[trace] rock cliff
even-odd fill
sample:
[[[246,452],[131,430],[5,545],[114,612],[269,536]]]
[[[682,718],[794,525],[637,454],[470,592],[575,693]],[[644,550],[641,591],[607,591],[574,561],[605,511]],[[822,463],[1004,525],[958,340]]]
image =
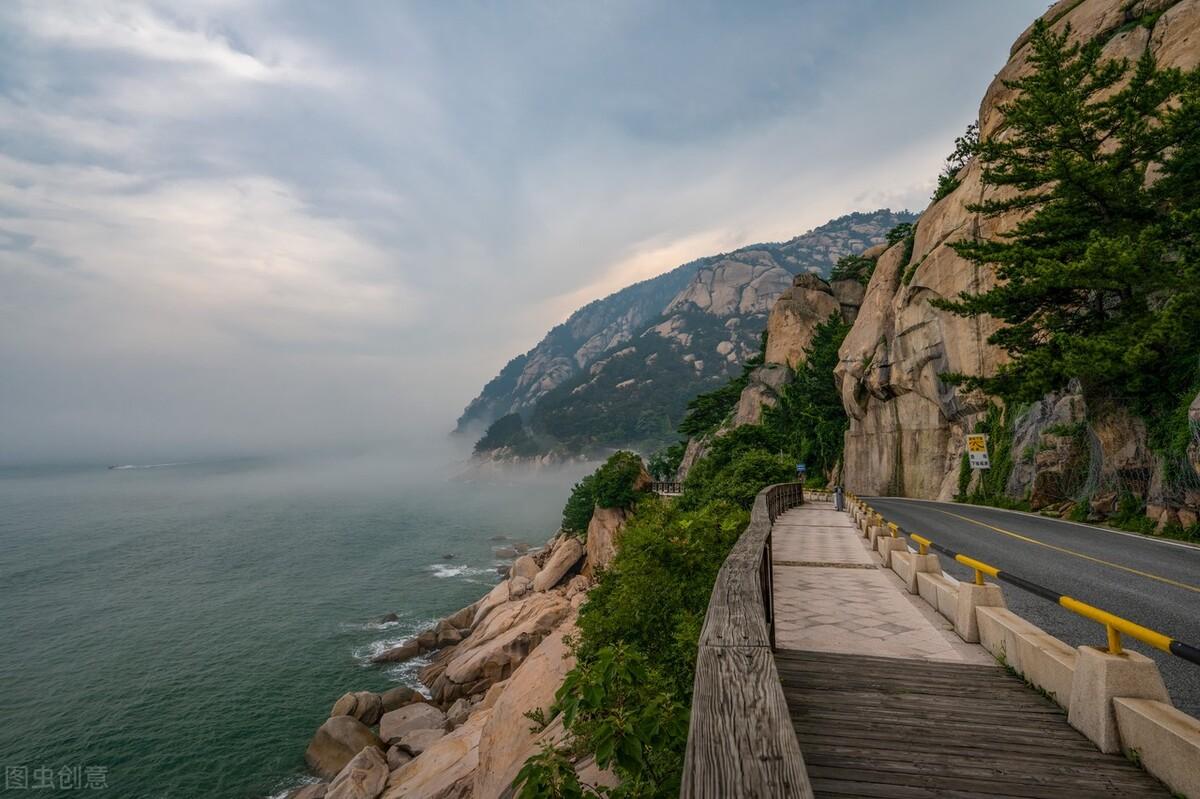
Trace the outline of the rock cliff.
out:
[[[959,186],[922,213],[911,239],[896,244],[879,257],[854,326],[842,346],[837,374],[850,424],[845,451],[845,480],[848,490],[867,495],[884,494],[947,499],[955,494],[964,436],[987,406],[984,398],[966,394],[941,382],[941,373],[991,374],[1005,355],[986,341],[995,329],[993,322],[958,317],[931,307],[930,300],[987,290],[993,275],[958,256],[948,243],[968,237],[991,237],[1011,229],[1019,219],[1012,215],[987,220],[967,207],[988,198],[990,190],[982,186],[980,166],[972,161],[958,175]],[[1055,30],[1070,25],[1075,40],[1103,39],[1105,57],[1135,59],[1149,46],[1162,66],[1195,67],[1200,61],[1200,0],[1060,0],[1043,15]],[[995,133],[1003,123],[1000,107],[1012,93],[1003,83],[1029,73],[1028,30],[1014,44],[1009,58],[984,95],[977,120],[982,137]]]

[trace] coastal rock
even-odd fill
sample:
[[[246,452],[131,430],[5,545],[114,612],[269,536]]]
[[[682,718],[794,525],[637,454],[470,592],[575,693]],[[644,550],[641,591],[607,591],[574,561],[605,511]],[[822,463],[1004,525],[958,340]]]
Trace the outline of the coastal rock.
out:
[[[377,663],[402,662],[413,658],[421,654],[421,648],[419,643],[416,639],[412,639],[378,654],[372,657],[371,662]]]
[[[522,577],[527,578],[532,581],[540,569],[537,563],[533,557],[529,555],[523,555],[516,559],[512,565],[511,573],[512,577]]]
[[[586,532],[586,561],[582,571],[586,576],[593,576],[596,572],[607,568],[616,554],[618,539],[627,522],[627,513],[621,508],[604,508],[596,507]]]
[[[464,723],[469,716],[473,705],[464,697],[455,701],[446,712],[448,723],[453,727],[457,727]]]
[[[471,796],[471,789],[478,764],[478,747],[481,729],[491,714],[491,710],[482,710],[474,714],[459,728],[436,741],[418,757],[391,773],[383,795],[384,799],[463,799]],[[479,799],[485,798],[476,794]]]
[[[573,600],[574,597],[587,591],[592,586],[592,580],[587,575],[581,574],[572,578],[568,584],[566,589],[565,596],[566,600]]]
[[[390,612],[379,618],[379,623],[384,624],[398,622],[399,620],[399,615],[394,612]]]
[[[413,755],[398,745],[393,745],[388,749],[386,757],[389,772],[397,769],[406,764],[413,759]]]
[[[463,637],[461,633],[456,628],[448,628],[437,633],[437,648],[444,648],[459,643]]]
[[[475,617],[476,611],[482,600],[478,600],[445,618],[445,621],[454,627],[460,629],[471,626]]]
[[[495,683],[488,689],[479,704],[479,709],[487,709],[492,708],[499,699],[508,684],[508,680],[503,680]]]
[[[532,591],[533,583],[529,577],[517,576],[509,579],[509,595],[510,599],[519,599]]]
[[[384,714],[379,724],[380,738],[390,746],[400,741],[403,736],[410,732],[423,729],[434,729],[445,730],[447,722],[445,714],[434,706],[424,703],[415,703]]]
[[[288,794],[287,799],[325,799],[329,786],[327,782],[322,782],[313,784],[306,785],[293,791]]]
[[[373,747],[366,747],[353,758],[330,783],[325,799],[377,799],[385,787],[389,773],[388,765],[383,752]]]
[[[366,691],[346,693],[338,699],[331,709],[330,716],[336,716],[345,715],[354,717],[368,727],[376,724],[383,713],[383,703],[380,695]]]
[[[474,782],[474,795],[478,797],[499,796],[509,786],[526,759],[537,751],[535,741],[538,734],[530,730],[532,724],[524,713],[537,710],[548,713],[554,701],[555,693],[566,674],[574,666],[575,660],[564,639],[576,630],[572,621],[563,624],[544,639],[506,682],[504,691],[496,700],[487,723],[483,727],[479,744],[479,763]]]
[[[326,720],[314,735],[305,752],[305,759],[311,769],[322,777],[333,778],[360,752],[368,746],[384,751],[383,742],[369,728],[356,718],[349,716],[335,716]]]
[[[398,685],[381,694],[382,713],[386,713],[400,708],[409,704],[426,701],[425,697],[418,692],[408,686]]]
[[[447,730],[443,728],[423,728],[411,730],[403,734],[395,743],[402,749],[408,752],[415,757],[419,756],[440,739],[447,734]]]
[[[507,581],[501,581],[477,604],[470,627],[475,627],[497,607],[509,601],[509,586]]]
[[[535,591],[544,592],[557,585],[572,567],[582,558],[585,553],[584,545],[575,536],[567,536],[559,542],[548,561],[534,579],[533,586]]]
[[[503,605],[494,612],[455,649],[442,670],[428,684],[435,700],[441,703],[449,703],[460,697],[484,692],[494,683],[508,678],[537,644],[569,614],[571,604],[557,592],[531,594],[520,600]]]

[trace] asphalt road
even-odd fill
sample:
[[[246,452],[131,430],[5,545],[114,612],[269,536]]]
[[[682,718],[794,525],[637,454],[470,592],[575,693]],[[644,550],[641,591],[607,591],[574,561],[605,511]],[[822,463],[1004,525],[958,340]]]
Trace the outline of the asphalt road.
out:
[[[1198,647],[1200,644],[1200,547],[1022,513],[969,505],[889,498],[869,498],[867,502],[889,521],[951,549]],[[1069,644],[1105,646],[1105,628],[1008,583],[1003,584],[1007,607]],[[1156,660],[1176,707],[1200,718],[1200,667],[1123,636],[1123,644]],[[942,556],[942,568],[960,580],[973,580],[973,571]]]

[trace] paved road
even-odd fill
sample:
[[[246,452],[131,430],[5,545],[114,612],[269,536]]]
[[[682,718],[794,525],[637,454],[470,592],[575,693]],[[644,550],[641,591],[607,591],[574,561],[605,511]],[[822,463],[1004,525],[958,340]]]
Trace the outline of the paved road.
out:
[[[905,531],[919,533],[956,551],[1124,617],[1195,646],[1200,646],[1200,548],[1017,512],[967,505],[888,498],[869,498],[869,504]],[[1006,583],[1003,590],[1009,608],[1071,645],[1106,645],[1103,627]],[[1156,659],[1176,707],[1200,718],[1200,667],[1126,638],[1122,639],[1132,648]],[[943,568],[958,579],[972,580],[972,571],[943,557]]]

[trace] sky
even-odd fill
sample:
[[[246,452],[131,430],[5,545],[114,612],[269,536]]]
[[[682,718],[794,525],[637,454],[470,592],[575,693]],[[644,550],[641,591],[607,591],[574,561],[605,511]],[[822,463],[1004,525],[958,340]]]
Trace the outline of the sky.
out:
[[[925,207],[941,164],[1018,35],[1048,4],[1043,0],[860,0],[768,2],[466,2],[195,0],[185,2],[8,0],[0,5],[0,462],[170,459],[418,442],[449,432],[460,410],[501,367],[582,304],[689,260],[756,242],[785,240],[851,210]]]

